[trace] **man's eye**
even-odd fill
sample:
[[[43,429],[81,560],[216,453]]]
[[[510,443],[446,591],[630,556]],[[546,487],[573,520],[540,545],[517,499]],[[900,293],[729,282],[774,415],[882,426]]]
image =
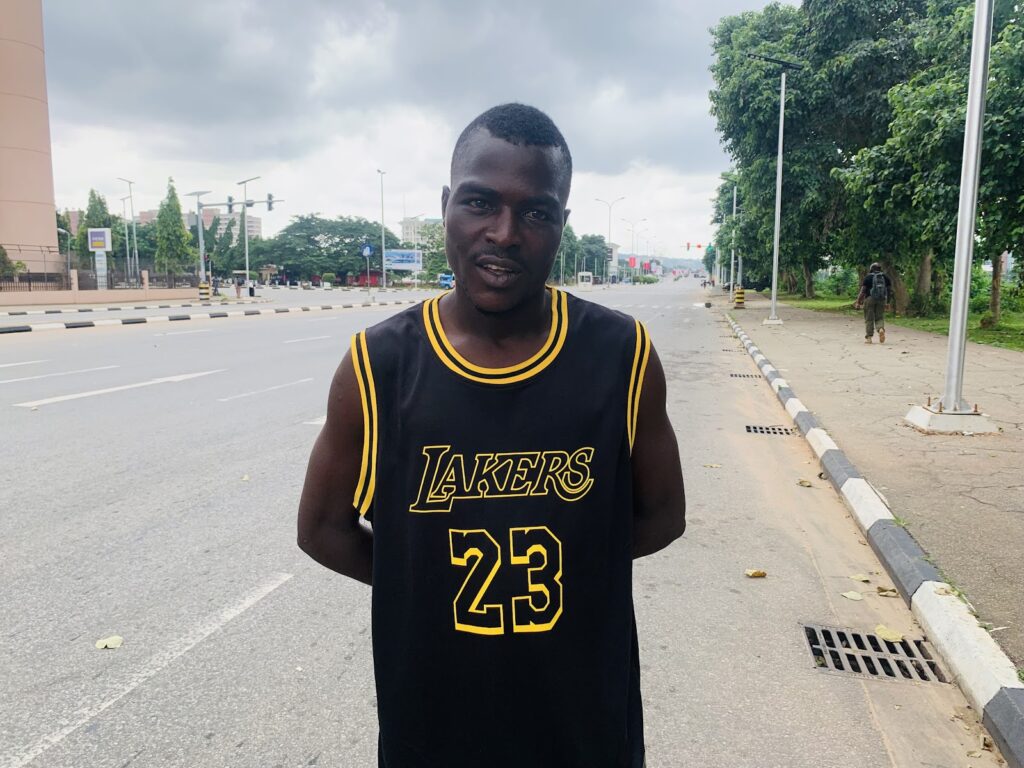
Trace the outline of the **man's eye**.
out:
[[[480,210],[485,210],[489,209],[490,205],[487,201],[480,198],[474,198],[467,201],[467,205],[472,208]]]
[[[549,215],[543,211],[534,209],[527,212],[526,217],[534,221],[546,221],[550,219]]]

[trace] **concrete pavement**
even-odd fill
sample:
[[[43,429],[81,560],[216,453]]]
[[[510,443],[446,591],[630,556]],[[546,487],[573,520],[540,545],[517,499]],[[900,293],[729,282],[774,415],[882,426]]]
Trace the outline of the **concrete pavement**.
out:
[[[180,326],[97,328],[86,334],[27,334],[0,338],[1,373],[0,408],[0,459],[13,481],[0,484],[0,604],[6,649],[0,668],[8,695],[0,699],[0,767],[82,766],[374,765],[376,730],[369,633],[369,591],[310,562],[294,546],[294,516],[306,459],[323,417],[329,380],[352,332],[397,310],[381,307],[320,315],[281,314],[253,324],[203,320]],[[980,748],[983,732],[955,686],[834,675],[816,668],[802,624],[808,622],[872,631],[880,623],[915,637],[923,632],[901,602],[872,594],[888,581],[836,495],[812,473],[815,456],[799,438],[748,433],[746,425],[779,425],[787,416],[755,369],[692,282],[591,292],[587,297],[634,314],[647,323],[669,378],[669,410],[680,443],[688,491],[690,528],[681,542],[636,564],[635,587],[650,766],[770,766],[996,766],[996,754]],[[116,632],[126,639],[117,651],[96,651],[94,641]],[[763,581],[744,577],[747,568],[765,568]],[[866,593],[857,601],[841,596],[852,589]],[[869,585],[849,579],[865,573]]]

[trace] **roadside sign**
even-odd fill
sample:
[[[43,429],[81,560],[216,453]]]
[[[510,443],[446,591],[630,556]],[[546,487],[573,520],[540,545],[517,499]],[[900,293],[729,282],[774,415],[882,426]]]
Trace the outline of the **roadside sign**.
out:
[[[369,244],[365,244],[362,250],[362,254],[364,258],[369,258],[373,253],[373,248]]]
[[[104,252],[112,250],[111,241],[111,228],[88,228],[88,249],[93,252],[102,251]]]
[[[423,270],[423,252],[419,250],[405,250],[389,249],[385,251],[384,260],[384,268],[396,271],[412,271],[417,272]]]

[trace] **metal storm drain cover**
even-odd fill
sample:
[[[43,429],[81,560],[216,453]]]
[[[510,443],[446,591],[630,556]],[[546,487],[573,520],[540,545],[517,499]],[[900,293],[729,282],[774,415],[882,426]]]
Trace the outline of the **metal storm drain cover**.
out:
[[[761,374],[751,374],[731,373],[729,377],[738,378],[749,378],[756,379],[761,378]]]
[[[934,657],[929,645],[923,639],[905,638],[897,643],[886,641],[873,634],[813,624],[802,624],[806,639],[816,667],[825,671],[842,673],[868,678],[918,682],[948,683],[947,678]]]
[[[746,425],[746,432],[753,434],[776,435],[793,435],[794,432],[792,428],[777,426],[776,425],[768,426]]]

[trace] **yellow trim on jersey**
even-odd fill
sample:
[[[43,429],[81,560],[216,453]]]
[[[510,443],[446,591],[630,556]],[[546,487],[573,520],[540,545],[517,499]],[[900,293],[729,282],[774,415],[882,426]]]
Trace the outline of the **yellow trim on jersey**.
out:
[[[366,514],[372,502],[375,490],[377,445],[378,440],[376,391],[364,331],[353,336],[351,344],[351,356],[358,385],[363,415],[363,444],[360,474],[353,500],[353,505],[361,516]]]
[[[639,404],[651,346],[650,338],[645,327],[640,321],[636,319],[636,343],[633,363],[631,371],[626,415],[627,423],[627,433],[631,451],[635,441]]]
[[[513,366],[502,368],[487,368],[474,365],[460,355],[445,335],[438,308],[441,296],[423,303],[423,321],[428,339],[438,357],[446,367],[463,377],[479,383],[492,384],[511,384],[525,380],[541,372],[553,362],[564,345],[568,330],[567,293],[549,287],[551,293],[552,323],[548,338],[537,353],[527,360]]]

